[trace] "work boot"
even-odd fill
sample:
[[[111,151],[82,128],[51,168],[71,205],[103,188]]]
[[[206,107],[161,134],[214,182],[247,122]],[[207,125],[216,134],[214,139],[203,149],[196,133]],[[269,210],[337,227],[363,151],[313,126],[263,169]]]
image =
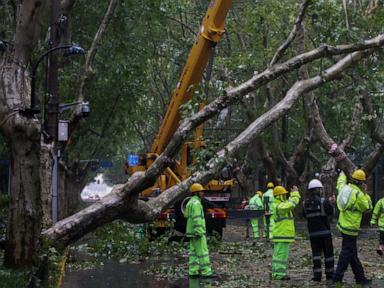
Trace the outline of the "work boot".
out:
[[[199,278],[199,275],[197,274],[192,274],[194,275],[189,275],[189,278],[193,278],[191,279],[195,278]]]
[[[332,281],[336,288],[337,287],[342,287],[344,283],[343,282],[342,280],[336,279],[332,279]]]
[[[218,275],[217,275],[213,273],[214,274],[206,275],[202,275],[201,278],[211,279],[214,278],[218,278]]]
[[[365,278],[364,280],[360,281],[356,281],[356,284],[360,285],[364,287],[368,287],[372,284],[372,280],[370,279]]]

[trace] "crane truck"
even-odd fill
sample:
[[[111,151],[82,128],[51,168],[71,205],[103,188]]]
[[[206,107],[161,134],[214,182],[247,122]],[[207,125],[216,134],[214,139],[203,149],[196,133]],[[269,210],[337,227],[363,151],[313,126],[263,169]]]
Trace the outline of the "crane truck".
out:
[[[154,139],[150,152],[142,154],[129,154],[126,165],[126,173],[130,175],[138,171],[146,171],[164,150],[178,127],[181,118],[180,111],[180,107],[191,99],[194,93],[193,87],[201,82],[205,68],[213,49],[223,36],[225,32],[224,25],[227,14],[232,4],[232,0],[212,0],[209,5],[207,10],[176,87],[171,96],[169,104],[158,133]],[[183,143],[179,160],[174,161],[174,164],[166,169],[163,174],[159,176],[154,186],[147,189],[141,193],[141,197],[153,197],[189,177],[191,173],[187,166],[192,164],[194,160],[191,154],[191,149],[204,149],[204,144],[202,140],[203,127],[201,125],[196,129],[193,141]],[[234,184],[234,179],[212,179],[206,186],[207,192],[203,204],[205,211],[208,232],[217,231],[221,236],[223,227],[226,225],[227,211],[225,205],[229,201],[231,190]],[[185,221],[180,210],[181,203],[176,203],[174,207],[163,212],[155,222],[155,226],[157,230],[165,229],[166,221],[172,218],[175,219],[175,229],[181,232],[185,232]]]

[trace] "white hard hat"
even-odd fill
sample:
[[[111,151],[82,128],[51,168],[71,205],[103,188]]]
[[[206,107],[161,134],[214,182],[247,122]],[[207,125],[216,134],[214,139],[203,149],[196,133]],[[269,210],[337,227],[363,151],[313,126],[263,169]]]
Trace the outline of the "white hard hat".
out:
[[[321,182],[317,179],[314,179],[310,181],[308,185],[308,189],[321,188],[323,188],[323,186]]]

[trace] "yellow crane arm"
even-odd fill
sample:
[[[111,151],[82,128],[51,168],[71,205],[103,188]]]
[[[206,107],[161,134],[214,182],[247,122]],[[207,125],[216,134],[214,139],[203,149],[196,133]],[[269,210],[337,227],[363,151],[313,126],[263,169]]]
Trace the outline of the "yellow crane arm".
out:
[[[207,64],[210,52],[213,46],[215,46],[225,32],[224,27],[225,19],[229,10],[232,5],[232,0],[212,0],[204,17],[201,27],[187,60],[176,88],[171,96],[171,100],[158,133],[154,140],[151,150],[152,153],[161,154],[179,125],[180,118],[180,114],[179,110],[181,105],[187,102],[191,97],[190,87],[200,82],[202,78],[203,72]]]

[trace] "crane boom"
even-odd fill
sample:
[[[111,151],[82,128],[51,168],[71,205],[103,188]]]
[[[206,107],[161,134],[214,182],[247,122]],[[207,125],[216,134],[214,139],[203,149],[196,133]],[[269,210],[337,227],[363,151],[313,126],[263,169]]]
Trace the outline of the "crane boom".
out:
[[[211,49],[217,44],[222,37],[225,31],[224,27],[225,19],[229,10],[232,5],[232,0],[212,0],[204,17],[198,34],[183,70],[176,88],[173,93],[166,113],[157,135],[152,145],[151,152],[160,155],[168,144],[172,136],[179,126],[180,118],[180,106],[190,100],[191,96],[190,87],[200,82],[202,78],[203,72],[207,64]]]
[[[225,19],[232,4],[232,0],[211,0],[207,11],[204,17],[197,36],[192,47],[176,88],[173,92],[165,115],[158,133],[153,142],[150,153],[136,154],[129,154],[126,165],[126,173],[130,175],[138,171],[146,171],[165,149],[173,135],[179,126],[180,118],[180,106],[190,100],[193,95],[193,86],[201,82],[204,70],[207,65],[212,49],[220,40],[225,32],[224,25]],[[155,184],[141,192],[140,196],[144,199],[151,197],[155,197],[160,193],[182,181],[191,175],[188,166],[194,162],[190,148],[193,145],[196,149],[205,148],[201,140],[202,130],[202,125],[196,129],[194,141],[183,143],[180,153],[180,159],[173,161],[157,179]],[[227,211],[225,205],[229,201],[231,190],[234,184],[234,179],[222,178],[216,179],[212,179],[205,185],[207,192],[205,199],[217,203],[211,207],[206,207],[206,214],[209,220],[207,222],[208,231],[216,231],[221,234],[225,226],[227,215]],[[185,219],[180,212],[180,204],[175,203],[174,207],[162,212],[156,221],[154,227],[160,231],[165,228],[165,222],[169,219],[175,219],[174,228],[180,232],[184,233],[186,224]],[[200,103],[200,109],[205,103]]]

